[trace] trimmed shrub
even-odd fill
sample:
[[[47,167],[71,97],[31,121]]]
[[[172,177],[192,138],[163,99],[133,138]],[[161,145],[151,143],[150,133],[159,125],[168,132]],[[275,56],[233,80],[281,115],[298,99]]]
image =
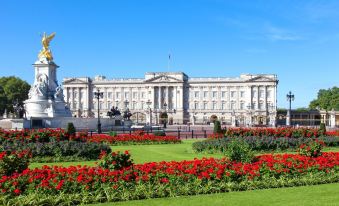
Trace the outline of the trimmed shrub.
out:
[[[220,121],[216,120],[215,122],[214,120],[214,131],[213,129],[214,134],[221,134],[222,132]]]
[[[0,153],[0,175],[2,176],[7,175],[5,176],[10,176],[15,173],[20,173],[24,171],[24,170],[28,168],[30,153],[29,151],[18,151],[12,152],[8,151],[4,151]]]
[[[48,162],[52,161],[53,157],[55,162],[73,160],[71,161],[79,160],[83,161],[84,160],[97,160],[99,157],[101,152],[103,151],[107,152],[111,152],[111,148],[106,144],[102,143],[88,142],[66,141],[55,141],[47,143],[33,142],[16,141],[10,142],[4,142],[0,148],[0,150],[5,151],[18,151],[27,150],[31,152],[33,160],[39,162],[43,162],[44,160],[48,160]]]
[[[235,138],[237,139],[233,139],[228,143],[227,148],[225,152],[226,156],[232,161],[241,162],[252,162],[254,157],[254,153],[251,148],[249,144],[245,141]]]
[[[119,170],[124,168],[129,167],[133,165],[133,160],[131,159],[130,158],[131,155],[126,150],[123,154],[119,151],[116,152],[113,152],[109,154],[103,152],[101,156],[100,161],[98,164],[98,166],[99,166],[106,169],[115,170]]]
[[[325,123],[320,123],[319,133],[322,135],[326,134],[326,127]]]
[[[290,149],[294,150],[303,144],[307,144],[315,139],[305,137],[301,138],[287,138],[281,137],[277,138],[273,137],[256,137],[250,136],[248,137],[236,137],[242,140],[247,142],[251,147],[252,150],[259,151],[263,151],[278,150],[280,151]],[[192,149],[196,152],[205,152],[210,153],[219,152],[223,152],[227,149],[227,145],[233,138],[224,137],[226,138],[212,139],[208,139],[203,141],[192,143]],[[327,146],[339,146],[339,137],[320,137],[315,140],[323,141]]]
[[[75,136],[76,132],[76,128],[75,128],[73,123],[71,122],[70,122],[67,124],[66,133],[71,136]]]
[[[321,151],[324,145],[324,143],[323,141],[313,140],[315,141],[311,141],[305,144],[300,145],[300,146],[297,151],[298,151],[299,154],[302,155],[310,157],[317,157],[321,155],[322,153]]]

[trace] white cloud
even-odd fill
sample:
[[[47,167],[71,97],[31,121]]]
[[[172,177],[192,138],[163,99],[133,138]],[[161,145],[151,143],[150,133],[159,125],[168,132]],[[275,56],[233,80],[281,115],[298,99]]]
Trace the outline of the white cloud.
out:
[[[273,41],[295,41],[303,39],[300,35],[298,35],[295,33],[291,31],[284,29],[272,26],[267,26],[265,35],[266,35],[267,38]]]

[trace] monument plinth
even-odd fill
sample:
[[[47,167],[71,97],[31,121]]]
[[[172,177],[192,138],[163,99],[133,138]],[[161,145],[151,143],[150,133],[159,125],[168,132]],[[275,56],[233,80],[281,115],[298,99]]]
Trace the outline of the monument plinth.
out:
[[[50,49],[49,48],[49,43],[55,35],[55,32],[49,36],[44,35],[42,40],[43,48],[40,52],[38,56],[38,60],[33,64],[35,71],[35,75],[34,82],[29,92],[29,98],[25,102],[25,108],[27,118],[34,117],[72,117],[71,113],[64,100],[63,91],[62,87],[58,85],[56,72],[58,67],[53,61],[53,57]]]

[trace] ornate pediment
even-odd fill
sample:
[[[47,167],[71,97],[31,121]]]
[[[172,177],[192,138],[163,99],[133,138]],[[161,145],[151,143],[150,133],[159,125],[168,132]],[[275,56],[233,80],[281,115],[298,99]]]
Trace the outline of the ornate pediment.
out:
[[[275,79],[270,77],[264,76],[259,76],[252,78],[246,81],[251,82],[269,82],[276,81]]]
[[[172,83],[184,82],[181,80],[177,79],[177,78],[165,75],[161,75],[157,76],[153,78],[147,80],[144,82],[153,83],[169,83],[174,82]]]
[[[84,79],[74,78],[70,78],[68,79],[64,79],[63,84],[63,85],[68,84],[88,84],[88,80],[86,77],[87,81]]]

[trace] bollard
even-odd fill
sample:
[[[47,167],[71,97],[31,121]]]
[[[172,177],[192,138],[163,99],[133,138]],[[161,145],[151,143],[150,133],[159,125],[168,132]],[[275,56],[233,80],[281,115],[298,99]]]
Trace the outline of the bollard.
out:
[[[194,131],[193,130],[191,131],[192,135],[192,140],[194,137]]]
[[[177,132],[178,133],[178,137],[180,140],[180,132],[179,128]]]
[[[204,138],[207,138],[206,130],[204,130]]]

